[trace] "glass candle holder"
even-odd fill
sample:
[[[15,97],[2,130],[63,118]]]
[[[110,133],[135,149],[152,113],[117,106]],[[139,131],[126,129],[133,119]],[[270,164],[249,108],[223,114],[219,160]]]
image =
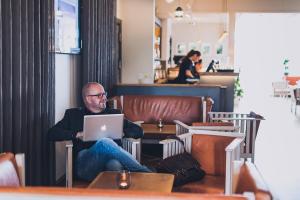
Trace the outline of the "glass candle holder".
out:
[[[158,124],[157,123],[158,128],[163,128],[164,125],[163,124],[162,119],[159,119]]]
[[[130,187],[131,181],[131,176],[129,171],[125,170],[120,170],[122,171],[118,172],[116,179],[117,185],[120,189],[128,189]]]

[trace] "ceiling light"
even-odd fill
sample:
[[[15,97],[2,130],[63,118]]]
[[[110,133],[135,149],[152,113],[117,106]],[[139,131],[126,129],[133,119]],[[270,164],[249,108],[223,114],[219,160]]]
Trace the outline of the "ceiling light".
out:
[[[218,40],[218,43],[222,43],[229,34],[227,30],[228,30],[227,23],[228,18],[227,5],[227,0],[223,0],[223,13],[226,13],[226,17],[224,18],[227,20],[223,22],[223,31],[220,36]],[[222,16],[223,18],[225,17],[223,16]]]
[[[227,36],[228,36],[228,33],[225,29],[224,32],[223,32],[218,40],[218,43],[222,43]]]
[[[178,18],[182,18],[184,14],[183,9],[179,6],[178,6],[175,11],[175,17]]]

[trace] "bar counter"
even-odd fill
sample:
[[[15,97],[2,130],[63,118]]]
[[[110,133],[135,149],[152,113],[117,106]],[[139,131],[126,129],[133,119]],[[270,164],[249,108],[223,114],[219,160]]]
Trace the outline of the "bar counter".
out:
[[[239,74],[240,73],[228,72],[203,72],[205,73],[200,73],[200,79],[199,84],[217,84],[221,85],[226,86],[226,97],[225,104],[226,104],[225,108],[225,112],[232,112],[234,108],[234,83],[236,78]]]

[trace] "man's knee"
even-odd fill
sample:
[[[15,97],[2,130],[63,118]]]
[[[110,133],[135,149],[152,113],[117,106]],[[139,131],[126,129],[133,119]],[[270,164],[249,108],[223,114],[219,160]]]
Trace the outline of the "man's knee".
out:
[[[123,167],[121,163],[117,160],[116,159],[112,159],[110,160],[106,163],[105,167],[107,171],[119,171],[123,169]]]
[[[96,142],[96,145],[103,146],[105,147],[106,146],[118,145],[111,139],[109,138],[103,138],[101,139]]]

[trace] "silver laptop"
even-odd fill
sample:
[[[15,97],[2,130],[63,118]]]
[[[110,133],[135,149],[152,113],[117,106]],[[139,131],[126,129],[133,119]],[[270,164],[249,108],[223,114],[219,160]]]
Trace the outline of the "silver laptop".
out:
[[[82,140],[85,141],[96,141],[102,138],[121,139],[123,135],[123,124],[124,114],[111,114],[107,115],[88,115],[84,116],[83,135]]]

